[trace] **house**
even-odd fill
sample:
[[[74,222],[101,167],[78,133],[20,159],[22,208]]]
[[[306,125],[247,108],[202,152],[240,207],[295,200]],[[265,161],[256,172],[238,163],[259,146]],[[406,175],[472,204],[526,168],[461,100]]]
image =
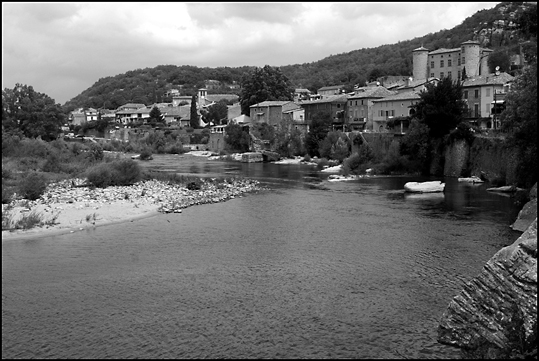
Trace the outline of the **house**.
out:
[[[376,87],[363,87],[355,90],[354,95],[350,95],[348,98],[348,104],[345,118],[346,120],[346,127],[348,131],[358,131],[368,129],[373,130],[373,114],[372,112],[373,100],[382,98],[396,94],[396,92],[389,90],[382,86],[378,86]]]
[[[466,114],[468,121],[484,129],[488,129],[492,128],[497,129],[500,125],[498,119],[493,119],[493,108],[497,109],[499,106],[503,106],[505,102],[505,95],[509,90],[514,78],[514,77],[505,72],[497,74],[495,73],[466,79],[462,84],[463,94],[463,100],[467,103],[468,111]],[[497,110],[495,115],[498,115]]]
[[[333,129],[344,129],[344,115],[346,108],[348,97],[347,95],[331,95],[318,100],[307,101],[300,103],[300,106],[305,109],[305,120],[309,126],[310,125],[314,116],[318,113],[321,113],[333,119]]]
[[[293,98],[295,102],[303,101],[305,100],[309,100],[310,98],[311,93],[310,90],[302,88],[296,88],[294,92],[294,94]]]
[[[117,111],[128,110],[136,110],[146,106],[144,105],[146,104],[138,103],[126,103],[126,104],[119,107],[118,107]]]
[[[99,116],[97,110],[93,108],[79,108],[69,113],[68,122],[72,125],[80,125],[85,122],[97,121]]]
[[[289,103],[284,105],[282,110],[283,116],[283,124],[288,124],[288,130],[297,129],[303,134],[307,134],[309,130],[309,126],[305,120],[305,109],[298,104],[294,102]]]
[[[293,103],[294,102],[286,100],[288,101],[266,101],[252,105],[250,107],[250,119],[255,123],[259,123],[263,122],[273,126],[280,124],[283,118],[283,106],[289,103]]]
[[[492,51],[491,49],[481,48],[479,42],[474,40],[462,42],[460,47],[450,49],[442,48],[432,51],[430,51],[422,46],[412,51],[413,65],[413,78],[417,80],[425,79],[435,77],[441,79],[445,77],[452,79],[461,79],[465,71],[467,77],[473,77],[490,73],[488,66],[488,58]]]
[[[143,106],[134,110],[128,109],[120,110],[115,112],[116,118],[116,122],[121,123],[125,125],[129,125],[133,124],[137,122],[144,122],[150,117],[149,114],[151,109],[145,106]]]
[[[321,88],[317,90],[317,94],[318,94],[323,98],[327,96],[330,96],[337,95],[341,94],[343,89],[344,89],[344,85],[336,85],[332,86],[326,86]]]
[[[372,100],[373,125],[372,130],[375,132],[387,132],[387,124],[390,119],[401,117],[407,117],[413,115],[413,110],[410,106],[417,104],[421,98],[417,91],[408,91],[410,92],[399,93],[382,98]],[[403,130],[401,127],[401,133]]]

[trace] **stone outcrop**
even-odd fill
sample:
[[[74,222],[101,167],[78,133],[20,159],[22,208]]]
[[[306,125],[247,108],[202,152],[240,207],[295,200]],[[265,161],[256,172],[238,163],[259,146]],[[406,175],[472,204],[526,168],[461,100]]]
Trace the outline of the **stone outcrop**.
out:
[[[536,327],[537,311],[537,219],[535,219],[525,232],[511,245],[503,248],[492,257],[484,267],[480,275],[466,284],[460,294],[455,296],[444,313],[439,324],[438,337],[438,342],[461,348],[465,357],[470,357],[480,346],[483,350],[483,357],[493,358],[500,357],[510,346],[516,335],[513,328],[519,313],[527,336],[532,333],[532,327]]]
[[[537,217],[537,182],[530,191],[529,195],[530,201],[526,203],[519,213],[517,220],[510,226],[514,230],[524,232],[529,226]]]

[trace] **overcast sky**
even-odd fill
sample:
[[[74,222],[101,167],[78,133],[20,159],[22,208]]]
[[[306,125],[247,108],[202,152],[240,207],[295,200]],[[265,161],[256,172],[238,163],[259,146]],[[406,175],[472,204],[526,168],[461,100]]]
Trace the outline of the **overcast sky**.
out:
[[[320,3],[316,2],[294,3],[155,3],[16,3],[2,2],[2,88],[12,88],[19,83],[33,86],[36,91],[44,93],[63,104],[91,86],[101,77],[114,76],[132,70],[160,65],[191,65],[200,67],[286,65],[314,62],[331,55],[408,40],[445,29],[451,29],[479,10],[493,8],[497,2],[377,3]]]

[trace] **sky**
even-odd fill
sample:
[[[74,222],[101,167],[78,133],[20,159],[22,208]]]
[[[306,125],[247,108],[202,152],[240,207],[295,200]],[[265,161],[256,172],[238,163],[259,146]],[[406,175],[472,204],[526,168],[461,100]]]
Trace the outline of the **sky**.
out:
[[[213,3],[153,2],[36,3],[2,2],[2,89],[13,89],[16,83],[25,84],[63,104],[91,86],[101,78],[118,75],[131,70],[155,67],[159,65],[191,65],[199,67],[279,66],[315,62],[328,56],[407,40],[455,27],[479,10],[493,8],[497,2],[302,2]]]

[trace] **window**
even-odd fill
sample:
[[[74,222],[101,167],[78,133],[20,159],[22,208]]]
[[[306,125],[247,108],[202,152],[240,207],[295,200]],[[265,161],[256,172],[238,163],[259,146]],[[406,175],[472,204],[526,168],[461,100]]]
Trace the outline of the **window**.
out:
[[[355,102],[356,107],[358,104],[357,103],[357,99]]]
[[[474,92],[474,96],[476,99],[479,98],[479,91],[477,88]]]
[[[486,96],[489,97],[490,97],[490,88],[486,88]]]
[[[434,77],[434,73],[432,73],[431,72],[430,77]]]
[[[349,105],[352,106],[352,102],[351,100]]]
[[[434,61],[431,61],[431,69],[435,68],[434,67]]]
[[[461,64],[461,60],[459,55],[458,62],[458,66],[462,65]]]
[[[461,75],[460,69],[457,74],[457,77],[460,81]]]
[[[464,92],[464,99],[468,99],[468,92],[466,89]]]
[[[452,79],[452,72],[450,71],[448,71],[447,77],[450,79]]]
[[[440,78],[443,78],[444,76],[444,72],[440,72]]]
[[[450,59],[448,59],[448,65],[447,63],[448,67],[450,67],[452,66],[452,60]]]
[[[361,105],[364,105],[363,100],[361,100]]]
[[[479,104],[474,104],[474,113],[475,117],[479,117]]]
[[[490,110],[490,104],[485,104],[485,113],[488,114],[489,114]]]
[[[465,63],[465,58],[463,55],[462,59],[462,63]]]
[[[443,68],[444,66],[444,60],[440,60],[440,67]]]

